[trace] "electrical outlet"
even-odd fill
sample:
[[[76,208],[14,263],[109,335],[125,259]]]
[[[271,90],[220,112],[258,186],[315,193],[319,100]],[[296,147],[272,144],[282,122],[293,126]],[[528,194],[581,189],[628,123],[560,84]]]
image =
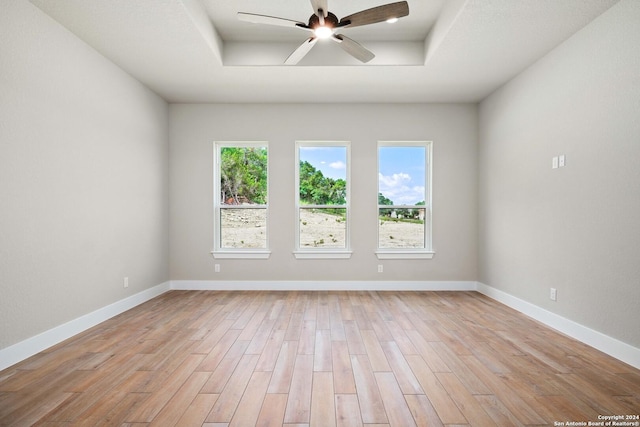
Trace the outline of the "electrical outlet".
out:
[[[378,273],[383,273],[383,265],[378,265],[377,269]]]
[[[564,167],[566,163],[565,155],[560,155],[559,158],[559,167]]]
[[[555,288],[550,288],[550,294],[549,296],[551,300],[556,301],[557,301],[557,289]]]
[[[124,277],[123,282],[123,286],[124,288],[128,288],[129,284],[129,279],[128,277]]]
[[[217,273],[221,272],[220,271],[220,264],[215,264],[214,267],[214,271]]]

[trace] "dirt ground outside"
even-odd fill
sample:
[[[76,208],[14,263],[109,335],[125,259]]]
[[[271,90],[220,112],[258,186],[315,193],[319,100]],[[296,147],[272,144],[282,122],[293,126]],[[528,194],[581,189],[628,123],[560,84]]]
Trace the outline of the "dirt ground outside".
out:
[[[266,209],[221,209],[221,246],[228,249],[243,248],[266,248],[267,243],[266,224]],[[345,248],[346,224],[342,216],[302,208],[300,218],[301,225],[300,230],[301,248]],[[379,248],[424,248],[424,224],[407,222],[400,220],[379,220]]]

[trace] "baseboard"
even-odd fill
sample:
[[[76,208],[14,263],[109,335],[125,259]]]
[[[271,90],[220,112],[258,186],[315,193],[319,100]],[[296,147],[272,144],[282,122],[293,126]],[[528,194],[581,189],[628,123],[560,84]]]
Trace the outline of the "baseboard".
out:
[[[556,314],[541,308],[535,305],[504,292],[482,283],[477,283],[477,291],[518,311],[544,324],[632,366],[636,368],[640,369],[640,349]]]
[[[9,367],[94,326],[119,314],[158,296],[170,289],[170,282],[166,282],[104,307],[75,319],[11,346],[0,350],[0,371]]]
[[[171,289],[178,290],[272,290],[280,291],[295,290],[320,291],[360,291],[364,290],[383,291],[475,291],[478,283],[474,281],[208,281],[174,280],[171,284]]]

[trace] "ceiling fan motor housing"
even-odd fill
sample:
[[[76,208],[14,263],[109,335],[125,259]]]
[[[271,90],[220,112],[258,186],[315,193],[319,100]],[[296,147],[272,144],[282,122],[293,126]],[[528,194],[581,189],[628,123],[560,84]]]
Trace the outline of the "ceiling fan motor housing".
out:
[[[332,29],[337,27],[339,22],[338,17],[329,11],[327,15],[324,19],[324,27],[332,28]],[[314,13],[309,19],[308,26],[314,30],[323,25],[321,25],[319,17]]]

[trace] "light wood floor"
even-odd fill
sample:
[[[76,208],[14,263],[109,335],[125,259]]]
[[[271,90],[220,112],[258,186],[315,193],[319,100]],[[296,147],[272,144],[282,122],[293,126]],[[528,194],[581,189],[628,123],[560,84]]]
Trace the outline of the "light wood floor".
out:
[[[551,330],[482,295],[471,292],[241,292],[172,291],[108,321],[0,373],[0,425],[21,426],[111,425],[118,426],[361,426],[488,426],[553,425],[557,421],[598,421],[598,415],[640,415],[640,371]]]

